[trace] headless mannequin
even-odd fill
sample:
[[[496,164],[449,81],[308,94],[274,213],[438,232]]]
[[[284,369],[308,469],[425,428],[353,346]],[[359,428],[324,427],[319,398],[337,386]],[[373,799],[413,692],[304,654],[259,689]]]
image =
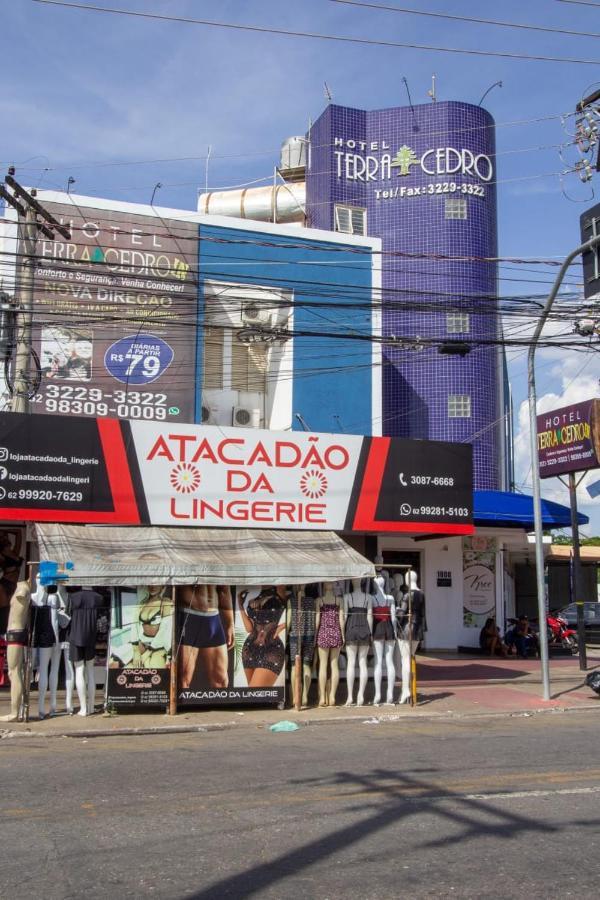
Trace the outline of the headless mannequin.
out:
[[[360,580],[355,579],[351,581],[352,590],[344,598],[345,638],[346,643],[347,665],[346,677],[347,685],[347,697],[346,706],[354,705],[354,686],[357,657],[359,670],[359,684],[356,705],[360,706],[364,705],[364,694],[368,680],[368,673],[367,660],[373,628],[372,596],[367,593],[367,587],[362,591]],[[350,611],[356,608],[364,608],[366,612],[367,629],[360,635],[354,631],[353,622],[354,615]]]
[[[44,719],[46,715],[45,708],[45,700],[48,687],[50,666],[53,670],[57,669],[60,659],[60,649],[58,643],[58,629],[56,611],[57,597],[55,593],[50,595],[47,587],[41,585],[39,575],[36,578],[36,590],[31,596],[31,601],[33,608],[34,625],[37,625],[38,617],[49,612],[53,642],[50,646],[39,645],[36,641],[38,637],[34,626],[34,643],[37,648],[38,658],[38,711],[40,719]]]
[[[89,589],[82,589],[70,595],[71,626],[69,651],[74,662],[75,676],[75,684],[80,704],[80,709],[77,714],[83,717],[94,714],[96,685],[95,680],[95,646],[96,624],[98,612],[103,603],[101,595]]]
[[[396,669],[394,659],[396,643],[395,634],[395,604],[393,595],[386,593],[385,588],[387,583],[385,577],[382,573],[375,578],[375,592],[373,600],[375,608],[389,609],[389,617],[385,624],[375,616],[373,646],[375,655],[374,676],[375,693],[373,702],[376,707],[381,703],[381,688],[383,673],[383,662],[385,658],[387,689],[386,705],[392,705],[393,701]]]
[[[344,616],[343,606],[335,591],[335,583],[324,583],[322,595],[317,602],[316,621],[316,628],[319,668],[319,707],[334,706],[339,680],[339,658],[341,647],[343,646]],[[339,629],[338,646],[322,646],[323,643],[331,645],[332,641],[324,640],[320,630],[322,622],[322,609],[324,605],[331,606],[336,606],[338,610],[337,619]]]
[[[298,587],[294,598],[288,603],[287,614],[287,631],[288,637],[299,631],[302,637],[302,642],[299,648],[302,661],[302,695],[301,704],[303,708],[308,706],[308,695],[311,683],[315,641],[317,628],[316,617],[316,605],[317,601],[304,594],[304,588]],[[295,657],[291,657],[291,676],[292,698],[296,697],[296,674]],[[311,645],[306,645],[308,640]]]
[[[402,683],[401,696],[399,702],[401,704],[408,702],[411,696],[411,661],[419,644],[423,637],[425,617],[424,610],[424,596],[418,586],[417,574],[413,571],[409,571],[404,581],[405,589],[400,598],[396,597],[397,629],[397,640],[401,661]],[[394,580],[400,595],[401,576],[394,574]],[[409,620],[409,602],[412,614]],[[412,595],[409,601],[409,591]],[[400,584],[396,580],[400,578]]]
[[[21,580],[17,585],[16,589],[11,598],[7,632],[7,659],[11,688],[11,711],[9,715],[2,717],[1,721],[18,721],[23,699],[25,686],[24,681],[24,670],[25,650],[27,646],[31,595],[29,583]]]
[[[42,647],[38,649],[39,659],[39,667],[38,702],[40,719],[46,718],[45,700],[48,683],[50,688],[50,716],[56,714],[57,708],[57,693],[61,656],[64,652],[65,670],[66,710],[69,715],[73,715],[73,694],[74,672],[69,655],[69,645],[67,639],[61,640],[61,633],[60,620],[65,613],[67,605],[65,592],[63,586],[55,587],[51,586],[46,590],[40,587],[32,597],[33,605],[40,605],[39,598],[51,608],[51,619],[55,642],[52,647]]]

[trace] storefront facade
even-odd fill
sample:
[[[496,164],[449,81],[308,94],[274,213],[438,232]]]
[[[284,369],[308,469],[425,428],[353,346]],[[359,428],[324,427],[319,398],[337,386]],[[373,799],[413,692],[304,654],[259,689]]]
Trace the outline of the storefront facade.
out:
[[[357,590],[369,595],[378,558],[370,559],[356,551],[341,535],[372,542],[377,534],[472,534],[472,454],[469,446],[344,435],[283,432],[80,418],[66,433],[59,418],[3,414],[0,419],[11,486],[0,509],[0,519],[34,522],[45,581],[110,592],[111,621],[107,663],[107,702],[114,708],[163,705],[168,697],[182,706],[240,702],[284,702],[286,632],[298,587],[317,602],[329,584],[341,612],[344,596]],[[75,436],[79,455],[72,455]]]

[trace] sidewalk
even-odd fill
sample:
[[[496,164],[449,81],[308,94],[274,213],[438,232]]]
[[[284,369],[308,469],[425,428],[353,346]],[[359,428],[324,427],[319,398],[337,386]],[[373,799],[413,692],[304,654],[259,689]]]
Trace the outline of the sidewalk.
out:
[[[29,723],[0,723],[0,738],[27,736],[61,737],[66,736],[82,738],[105,735],[148,733],[177,733],[247,727],[263,728],[287,718],[301,725],[317,725],[357,719],[357,723],[376,720],[383,721],[431,718],[458,718],[479,716],[531,714],[547,711],[572,711],[584,709],[600,709],[600,699],[584,683],[585,673],[580,672],[577,657],[550,660],[551,701],[543,702],[540,666],[538,660],[494,659],[438,654],[417,656],[418,703],[415,708],[405,705],[373,707],[370,700],[374,686],[369,682],[366,705],[362,707],[344,707],[345,685],[341,682],[338,694],[340,704],[332,709],[311,708],[297,712],[293,709],[279,710],[271,708],[225,708],[194,712],[184,711],[173,717],[160,713],[126,714],[107,716],[99,712],[87,718],[63,714],[41,721],[37,720],[37,694],[32,690]],[[0,691],[0,717],[9,713],[9,690],[3,687]],[[588,671],[600,666],[600,649],[588,649]],[[59,708],[64,705],[64,693],[59,691]]]

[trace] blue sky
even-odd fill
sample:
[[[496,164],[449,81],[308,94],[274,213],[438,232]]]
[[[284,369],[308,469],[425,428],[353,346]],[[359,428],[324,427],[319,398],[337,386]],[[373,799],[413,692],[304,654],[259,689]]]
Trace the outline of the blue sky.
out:
[[[477,102],[494,81],[503,81],[485,100],[497,123],[500,255],[522,257],[563,257],[579,243],[579,216],[594,200],[591,188],[572,174],[561,180],[558,174],[579,157],[572,146],[560,158],[558,145],[568,142],[573,120],[561,123],[560,114],[572,112],[581,96],[600,85],[600,9],[553,0],[475,4],[466,0],[387,0],[392,5],[595,32],[599,37],[582,38],[447,21],[353,7],[324,0],[115,0],[105,5],[158,13],[396,41],[599,60],[599,65],[560,64],[353,45],[153,21],[45,6],[29,0],[5,0],[2,4],[3,72],[10,75],[3,92],[3,128],[0,137],[0,165],[15,164],[22,182],[64,190],[69,176],[76,178],[75,192],[148,203],[157,180],[161,182],[160,205],[195,208],[198,188],[204,189],[206,148],[213,147],[208,186],[215,189],[269,177],[284,136],[305,132],[309,118],[317,118],[325,103],[323,84],[326,80],[337,103],[368,109],[406,103],[403,75],[407,77],[414,103],[425,102],[435,72],[439,98]],[[543,410],[598,394],[599,361],[597,353],[561,355],[544,351],[538,355],[538,386]],[[520,353],[510,363],[517,431],[518,479],[526,491],[530,480],[525,424],[526,360]],[[548,291],[551,270],[526,274],[506,268],[503,294]],[[584,491],[580,494],[582,509],[593,517],[588,532],[600,533],[600,501],[591,506]],[[546,495],[567,503],[567,492],[560,484],[545,484]],[[575,286],[581,279],[578,269],[568,283]],[[600,192],[600,174],[595,176],[595,191]]]

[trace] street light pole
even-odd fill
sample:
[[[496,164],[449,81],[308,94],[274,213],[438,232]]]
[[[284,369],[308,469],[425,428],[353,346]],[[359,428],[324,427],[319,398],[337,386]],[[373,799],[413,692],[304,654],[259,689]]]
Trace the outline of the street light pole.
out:
[[[573,260],[583,253],[593,250],[600,245],[600,235],[597,235],[571,252],[565,259],[559,271],[536,326],[528,352],[528,395],[530,426],[530,446],[532,471],[534,518],[537,598],[539,625],[540,655],[543,685],[543,700],[550,700],[550,686],[545,594],[543,541],[540,480],[538,458],[537,403],[535,377],[535,352],[542,331],[566,273]]]

